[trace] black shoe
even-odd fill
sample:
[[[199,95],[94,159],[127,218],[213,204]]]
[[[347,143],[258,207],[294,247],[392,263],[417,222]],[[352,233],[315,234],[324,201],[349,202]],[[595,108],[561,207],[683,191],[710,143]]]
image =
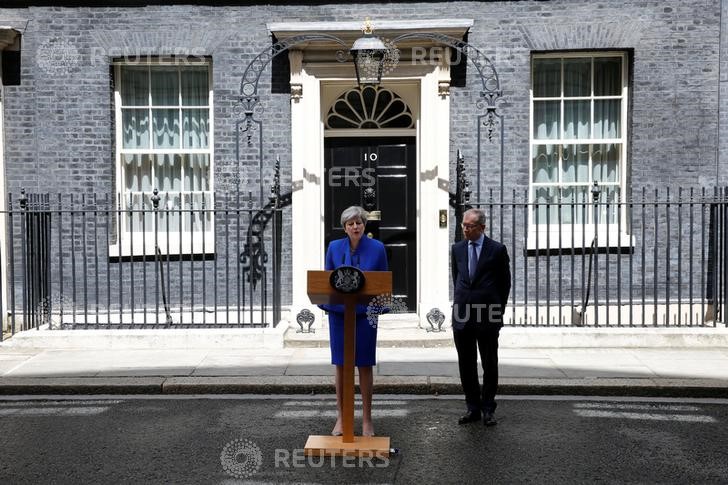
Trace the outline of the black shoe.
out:
[[[498,424],[498,422],[494,416],[494,413],[490,411],[485,411],[483,417],[483,422],[484,426],[493,426]]]
[[[461,425],[473,422],[479,421],[481,418],[481,413],[478,411],[469,411],[458,420],[458,424]]]

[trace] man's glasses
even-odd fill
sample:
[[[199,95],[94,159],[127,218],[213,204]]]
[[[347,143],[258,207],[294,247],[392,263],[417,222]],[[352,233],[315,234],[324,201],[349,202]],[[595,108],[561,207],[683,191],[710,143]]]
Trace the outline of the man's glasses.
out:
[[[481,227],[481,224],[470,224],[462,223],[461,226],[464,229],[471,230],[476,228]]]

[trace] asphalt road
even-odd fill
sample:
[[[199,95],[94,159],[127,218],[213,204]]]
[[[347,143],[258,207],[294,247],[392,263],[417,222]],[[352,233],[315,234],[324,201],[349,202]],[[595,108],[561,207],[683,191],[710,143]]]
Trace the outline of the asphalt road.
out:
[[[390,436],[399,453],[387,460],[344,458],[304,458],[302,450],[308,434],[326,434],[332,426],[335,407],[331,396],[216,397],[175,399],[119,397],[52,400],[0,400],[0,483],[179,483],[439,483],[728,483],[728,461],[725,457],[725,445],[728,441],[728,400],[590,400],[582,398],[503,398],[498,409],[499,425],[488,429],[477,423],[458,427],[456,418],[464,412],[461,399],[382,396],[375,403],[375,423],[377,434]]]

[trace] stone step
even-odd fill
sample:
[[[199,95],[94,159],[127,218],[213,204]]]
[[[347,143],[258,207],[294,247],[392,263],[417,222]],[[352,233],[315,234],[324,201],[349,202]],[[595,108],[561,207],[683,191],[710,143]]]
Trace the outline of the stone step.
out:
[[[377,346],[387,348],[399,348],[403,347],[416,348],[432,348],[453,346],[452,331],[448,330],[441,332],[428,332],[424,329],[415,327],[403,328],[383,328],[379,327],[377,335]],[[327,327],[314,329],[314,333],[301,333],[298,328],[289,327],[284,335],[284,347],[291,348],[324,348],[329,346],[329,332]]]
[[[417,314],[411,314],[387,314],[379,316],[378,321],[378,326],[379,330],[400,329],[417,329],[421,325]]]
[[[622,327],[519,327],[507,326],[501,331],[499,346],[505,348],[689,348],[728,348],[728,329],[723,324],[716,328],[706,327],[691,328],[681,327],[640,327],[636,328]],[[412,327],[408,328],[380,328],[376,341],[379,348],[433,348],[454,346],[451,327],[446,327],[444,332],[428,332],[423,328]],[[288,348],[318,348],[329,347],[328,327],[316,328],[314,333],[305,333],[297,332],[298,326],[290,326],[284,335],[284,346]]]
[[[436,332],[428,331],[420,326],[420,321],[416,313],[403,313],[401,314],[386,314],[379,317],[378,323],[377,346],[382,347],[396,348],[403,347],[444,347],[453,345],[451,331]],[[302,333],[298,325],[290,325],[284,336],[284,346],[291,348],[321,348],[329,346],[329,338],[328,321],[324,318],[324,322],[314,327],[314,333]]]

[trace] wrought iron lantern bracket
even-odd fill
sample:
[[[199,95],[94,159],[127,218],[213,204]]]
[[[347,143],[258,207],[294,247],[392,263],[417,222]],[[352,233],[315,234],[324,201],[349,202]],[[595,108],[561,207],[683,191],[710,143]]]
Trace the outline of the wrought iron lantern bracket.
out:
[[[277,42],[270,47],[265,49],[248,64],[242,78],[239,98],[239,102],[243,112],[246,117],[252,117],[256,107],[260,100],[258,92],[259,81],[262,74],[265,69],[276,56],[298,45],[311,42],[324,41],[332,41],[342,46],[345,49],[337,51],[336,55],[338,62],[345,62],[348,57],[348,45],[345,41],[338,37],[330,34],[320,33],[314,34],[304,34],[291,37]]]

